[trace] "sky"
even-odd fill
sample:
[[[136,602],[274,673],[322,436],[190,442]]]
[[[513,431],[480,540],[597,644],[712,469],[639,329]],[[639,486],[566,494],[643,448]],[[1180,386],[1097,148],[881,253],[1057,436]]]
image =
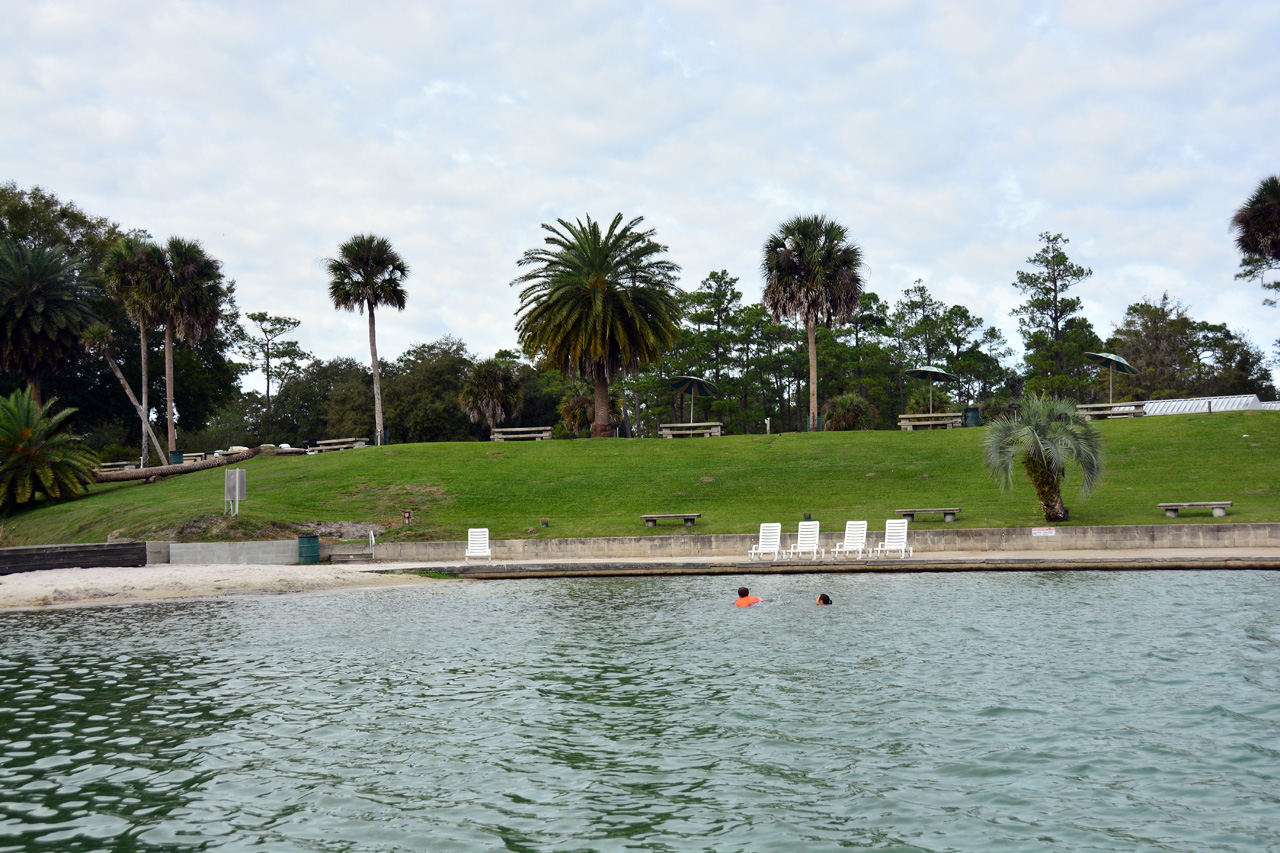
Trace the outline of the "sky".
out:
[[[692,291],[711,271],[728,270],[748,301],[759,301],[761,245],[783,220],[820,212],[842,223],[863,251],[867,289],[892,302],[917,279],[947,304],[963,304],[1021,348],[1012,310],[1024,299],[1012,285],[1046,232],[1066,235],[1070,258],[1094,271],[1076,290],[1086,316],[1105,339],[1134,302],[1168,293],[1200,320],[1228,324],[1273,355],[1280,332],[1280,309],[1263,307],[1259,283],[1241,281],[1228,220],[1264,178],[1280,172],[1280,2],[1133,0],[1098,2],[578,2],[149,2],[0,0],[0,180],[41,187],[126,227],[198,239],[236,282],[239,307],[300,319],[295,338],[316,357],[369,359],[365,318],[332,308],[323,263],[354,233],[387,237],[410,265],[407,308],[377,312],[379,356],[391,360],[413,345],[453,334],[479,356],[516,348],[517,261],[556,219],[642,217],[682,269],[681,286]]]

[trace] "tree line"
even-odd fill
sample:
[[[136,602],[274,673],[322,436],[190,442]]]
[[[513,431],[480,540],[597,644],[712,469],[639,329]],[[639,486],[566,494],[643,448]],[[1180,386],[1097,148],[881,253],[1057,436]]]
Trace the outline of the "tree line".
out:
[[[1192,318],[1188,307],[1163,295],[1134,302],[1106,341],[1091,326],[1072,290],[1093,273],[1069,259],[1067,237],[1048,232],[1011,283],[1025,298],[1015,311],[1025,356],[1018,364],[1002,332],[966,306],[946,304],[918,279],[892,304],[866,288],[861,250],[842,225],[822,216],[793,216],[766,238],[761,251],[762,301],[745,303],[737,279],[725,270],[711,272],[692,290],[677,287],[679,270],[642,219],[576,220],[544,225],[545,242],[517,259],[520,306],[515,326],[521,349],[479,359],[456,337],[416,345],[390,361],[377,355],[375,308],[405,309],[408,266],[385,238],[356,234],[325,264],[334,307],[367,315],[371,361],[316,360],[290,339],[298,320],[238,310],[235,283],[196,241],[175,237],[162,241],[88,214],[38,187],[24,191],[11,182],[0,186],[0,392],[23,386],[76,408],[75,428],[104,453],[120,455],[256,443],[294,443],[349,434],[396,442],[481,439],[496,425],[554,426],[560,436],[653,435],[659,423],[690,418],[721,421],[728,432],[895,428],[898,413],[976,406],[990,419],[1029,393],[1083,402],[1107,398],[1107,374],[1086,359],[1085,352],[1116,352],[1137,366],[1136,376],[1117,376],[1114,392],[1120,400],[1247,392],[1275,399],[1266,354],[1239,332]],[[1280,267],[1280,182],[1268,178],[1233,219],[1243,272],[1271,290],[1265,274]],[[675,376],[697,376],[715,387],[714,397],[683,397],[671,387]],[[907,374],[923,364],[942,369],[951,378],[932,386]],[[257,367],[267,379],[266,393],[239,389],[240,376]],[[159,400],[167,442],[148,436]]]

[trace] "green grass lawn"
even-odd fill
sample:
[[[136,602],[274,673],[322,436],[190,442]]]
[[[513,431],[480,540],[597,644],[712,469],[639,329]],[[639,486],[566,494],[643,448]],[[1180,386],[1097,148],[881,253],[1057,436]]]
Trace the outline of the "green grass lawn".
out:
[[[221,520],[224,468],[173,477],[156,484],[116,484],[96,487],[88,498],[15,514],[5,524],[6,545],[105,541],[110,533],[140,538],[214,539],[285,538],[295,535],[294,522],[361,521],[395,525],[387,536],[398,539],[462,539],[468,526],[488,526],[493,538],[659,535],[684,531],[678,520],[648,530],[637,517],[644,513],[701,512],[698,533],[752,533],[762,521],[798,522],[808,512],[827,529],[841,528],[847,519],[865,519],[877,526],[900,508],[961,506],[960,527],[1023,527],[1044,524],[1025,476],[1003,493],[985,474],[980,463],[981,428],[909,432],[851,432],[688,439],[414,444],[301,457],[261,457],[247,462],[248,494],[235,521]],[[1078,497],[1079,476],[1070,477],[1064,494],[1074,525],[1200,523],[1212,520],[1207,512],[1169,521],[1154,505],[1162,501],[1235,500],[1227,522],[1280,521],[1280,412],[1236,412],[1105,421],[1098,424],[1106,440],[1107,472],[1103,485],[1087,498]],[[414,525],[400,528],[404,509],[414,509]],[[941,525],[939,517],[922,517],[916,524]]]

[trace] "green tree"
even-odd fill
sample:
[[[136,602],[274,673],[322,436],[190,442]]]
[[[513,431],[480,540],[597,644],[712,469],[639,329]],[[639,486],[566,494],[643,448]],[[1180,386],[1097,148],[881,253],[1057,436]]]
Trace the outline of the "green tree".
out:
[[[1044,391],[1060,398],[1085,399],[1093,382],[1093,372],[1084,356],[1084,352],[1096,349],[1102,344],[1088,320],[1081,316],[1082,300],[1066,295],[1074,286],[1093,275],[1091,270],[1071,262],[1063,247],[1070,241],[1062,235],[1043,232],[1039,235],[1044,246],[1026,261],[1037,269],[1030,271],[1019,271],[1014,284],[1028,299],[1011,313],[1018,318],[1026,352],[1027,388],[1033,391]]]
[[[98,320],[90,305],[83,262],[60,246],[28,246],[3,239],[0,243],[0,367],[21,372],[31,390],[36,407],[41,404],[41,386],[44,375],[73,364],[82,351],[80,336],[84,327]]]
[[[317,360],[307,365],[295,376],[285,379],[280,387],[273,405],[275,429],[277,440],[301,445],[323,439],[351,436],[367,436],[372,426],[367,404],[372,385],[371,374],[368,367],[350,358],[337,358],[329,361]],[[353,411],[352,406],[359,406],[359,411]]]
[[[386,399],[387,409],[394,424],[389,433],[395,441],[410,442],[473,440],[481,433],[481,428],[472,426],[459,401],[464,380],[474,361],[462,340],[452,336],[445,336],[437,341],[416,345],[405,352],[390,367],[387,378]]]
[[[102,280],[107,294],[122,306],[128,318],[138,327],[140,346],[139,368],[141,373],[140,400],[137,410],[142,423],[141,463],[144,468],[148,465],[147,435],[150,430],[150,412],[149,393],[150,387],[148,330],[161,322],[163,316],[159,290],[164,274],[164,258],[161,249],[150,241],[138,235],[127,235],[110,246],[101,264]],[[161,465],[168,461],[161,453]]]
[[[560,218],[557,225],[543,224],[545,247],[527,250],[517,264],[530,269],[511,283],[522,287],[517,332],[526,355],[556,368],[564,375],[576,375],[592,385],[594,393],[593,438],[612,436],[609,385],[657,359],[676,342],[680,310],[674,279],[680,267],[663,257],[668,248],[653,240],[654,230],[640,230],[642,216],[625,223],[619,212],[604,232],[590,216],[572,223]]]
[[[99,458],[81,440],[62,429],[62,423],[76,410],[68,408],[53,414],[54,399],[42,406],[35,401],[29,388],[0,399],[0,513],[7,514],[13,510],[38,499],[49,501],[80,496],[94,480]]]
[[[491,430],[500,424],[514,417],[519,410],[523,401],[523,377],[518,364],[511,360],[494,357],[473,364],[467,372],[459,392],[459,400],[463,409],[473,422],[484,421]]]
[[[197,241],[172,236],[163,248],[163,266],[159,267],[158,303],[165,325],[165,376],[168,447],[171,454],[176,450],[174,339],[192,345],[212,335],[218,329],[223,299],[221,263],[208,255]]]
[[[97,323],[85,329],[82,339],[86,349],[101,356],[106,360],[140,418],[145,433],[153,442],[159,458],[163,459],[165,455],[160,442],[153,432],[148,418],[142,405],[138,400],[113,355],[111,349],[114,339],[107,325],[103,323]]]
[[[354,236],[340,246],[338,257],[326,260],[327,269],[330,276],[329,293],[336,309],[367,312],[374,401],[375,444],[383,443],[383,416],[381,378],[376,344],[375,307],[391,306],[403,312],[407,298],[403,283],[409,274],[409,267],[387,239],[369,234]]]
[[[238,352],[249,360],[252,367],[262,371],[266,382],[265,403],[265,418],[269,430],[271,419],[271,391],[273,379],[278,384],[291,376],[297,375],[305,363],[313,359],[312,354],[301,349],[297,340],[280,340],[299,326],[302,322],[294,318],[273,316],[265,312],[250,312],[246,316],[256,329],[247,330],[237,345]]]
[[[99,268],[110,246],[124,235],[119,225],[105,217],[92,215],[82,210],[73,202],[61,200],[54,194],[38,186],[23,190],[13,180],[0,185],[0,239],[6,239],[30,247],[63,245],[69,254],[83,259],[86,269],[95,270]]]
[[[845,322],[856,313],[863,288],[861,249],[848,239],[847,228],[821,215],[795,217],[782,223],[778,230],[766,239],[763,251],[762,269],[765,279],[763,302],[777,321],[788,315],[796,317],[804,324],[808,338],[809,368],[809,430],[816,430],[818,418],[818,371],[816,329],[820,320],[829,329],[833,322]]]
[[[1280,279],[1269,283],[1265,281],[1265,272],[1280,269],[1280,176],[1271,176],[1262,180],[1251,197],[1234,214],[1231,221],[1231,228],[1235,235],[1236,245],[1242,256],[1241,271],[1236,278],[1257,279],[1264,289],[1280,291]],[[1267,299],[1264,303],[1275,306],[1275,299]]]
[[[983,462],[989,473],[1003,488],[1012,484],[1014,464],[1020,462],[1032,483],[1046,520],[1050,522],[1067,522],[1070,514],[1062,499],[1061,490],[1070,464],[1078,465],[1082,474],[1081,496],[1086,494],[1101,483],[1104,469],[1103,446],[1100,434],[1076,409],[1075,404],[1046,394],[1029,393],[1024,399],[1020,410],[1011,415],[997,418],[987,426],[983,446]]]

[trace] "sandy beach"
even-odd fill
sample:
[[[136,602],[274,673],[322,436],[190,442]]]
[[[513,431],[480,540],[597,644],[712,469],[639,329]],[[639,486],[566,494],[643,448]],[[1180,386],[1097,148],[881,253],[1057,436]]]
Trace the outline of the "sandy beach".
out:
[[[34,571],[0,576],[0,609],[136,602],[250,594],[267,594],[410,585],[436,582],[429,578],[405,574],[381,574],[389,570],[419,567],[419,564],[380,563],[375,566],[287,565],[194,565],[159,564],[130,568],[74,568]]]

